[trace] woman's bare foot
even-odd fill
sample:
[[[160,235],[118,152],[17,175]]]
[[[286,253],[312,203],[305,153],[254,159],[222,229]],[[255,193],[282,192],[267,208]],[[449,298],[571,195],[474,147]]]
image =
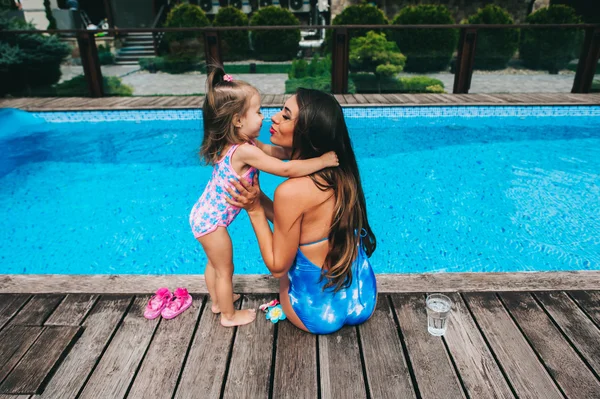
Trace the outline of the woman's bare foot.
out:
[[[233,317],[229,318],[224,317],[224,315],[221,315],[221,325],[225,327],[241,326],[242,325],[248,324],[254,321],[256,317],[256,311],[253,309],[247,309],[243,310],[235,310]]]
[[[211,311],[216,314],[217,314],[221,312],[219,305],[213,303],[211,307]],[[233,297],[233,303],[240,299],[241,295],[239,294],[235,294],[234,292]]]

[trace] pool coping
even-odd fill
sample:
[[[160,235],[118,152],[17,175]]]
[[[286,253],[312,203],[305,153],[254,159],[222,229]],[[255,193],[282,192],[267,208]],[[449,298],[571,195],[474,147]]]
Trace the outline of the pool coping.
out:
[[[446,292],[466,291],[473,292],[576,290],[597,290],[600,286],[600,270],[586,271],[516,272],[441,273],[407,274],[377,274],[378,289],[380,293]],[[107,275],[21,274],[0,274],[0,294],[19,293],[25,292],[34,294],[49,293],[79,293],[122,294],[152,293],[159,287],[187,287],[190,292],[199,293],[207,293],[204,275]],[[242,293],[277,293],[279,288],[278,280],[269,275],[234,275],[234,291]]]
[[[583,94],[561,93],[517,93],[513,94],[335,94],[336,99],[344,107],[369,107],[392,106],[396,107],[415,106],[487,106],[520,105],[524,106],[539,105],[600,105],[600,93]],[[76,97],[20,98],[0,99],[0,108],[17,108],[28,111],[72,111],[95,110],[138,110],[161,109],[196,109],[202,107],[204,96],[154,96],[150,97],[108,97],[98,98]],[[262,94],[262,107],[281,107],[285,101],[291,95],[281,94]]]

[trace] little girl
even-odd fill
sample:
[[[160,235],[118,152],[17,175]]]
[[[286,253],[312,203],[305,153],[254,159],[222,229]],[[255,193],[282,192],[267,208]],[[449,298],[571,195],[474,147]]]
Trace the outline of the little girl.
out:
[[[232,179],[237,179],[239,175],[250,183],[258,170],[284,177],[297,177],[309,175],[324,168],[338,166],[338,160],[334,151],[317,158],[284,162],[280,159],[289,159],[291,154],[282,148],[264,144],[257,140],[264,117],[260,110],[261,101],[258,91],[248,83],[236,80],[225,74],[222,67],[215,67],[207,78],[207,92],[203,108],[204,136],[200,154],[206,162],[214,167],[212,175],[202,195],[192,209],[190,216],[190,223],[194,235],[203,247],[208,259],[205,274],[206,283],[212,302],[212,312],[221,314],[221,325],[228,327],[242,325],[252,322],[256,316],[255,309],[235,310],[233,304],[240,296],[234,296],[232,278],[234,269],[232,243],[227,228],[239,213],[241,209],[228,204],[225,199],[227,194],[225,188]]]

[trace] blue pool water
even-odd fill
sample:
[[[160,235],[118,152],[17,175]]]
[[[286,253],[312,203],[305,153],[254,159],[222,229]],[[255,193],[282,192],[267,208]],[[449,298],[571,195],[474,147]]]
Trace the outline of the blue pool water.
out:
[[[422,108],[368,108],[346,109],[347,121],[360,166],[370,219],[379,243],[372,260],[376,273],[475,272],[600,269],[600,107],[430,107]],[[0,109],[0,273],[134,274],[203,273],[205,258],[188,225],[188,216],[212,170],[201,165],[196,154],[202,138],[200,111],[152,111],[55,113],[30,113]],[[236,272],[242,274],[267,273],[247,217],[243,211],[230,228],[234,244]],[[261,174],[262,189],[270,196],[281,179]],[[268,141],[268,122],[263,125],[263,141]],[[264,109],[268,117],[276,110]]]

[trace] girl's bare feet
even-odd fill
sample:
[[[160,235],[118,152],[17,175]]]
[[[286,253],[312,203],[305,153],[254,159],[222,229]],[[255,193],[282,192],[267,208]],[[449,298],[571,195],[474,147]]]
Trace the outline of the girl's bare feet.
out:
[[[256,317],[256,311],[253,309],[247,309],[243,310],[236,310],[232,318],[226,318],[222,313],[221,318],[221,325],[225,327],[230,327],[239,326],[243,325],[248,324],[254,321]]]
[[[221,311],[219,305],[213,302],[212,306],[211,307],[211,311],[216,314],[220,313]],[[240,294],[235,294],[234,292],[233,297],[233,303],[234,303],[241,298]]]

